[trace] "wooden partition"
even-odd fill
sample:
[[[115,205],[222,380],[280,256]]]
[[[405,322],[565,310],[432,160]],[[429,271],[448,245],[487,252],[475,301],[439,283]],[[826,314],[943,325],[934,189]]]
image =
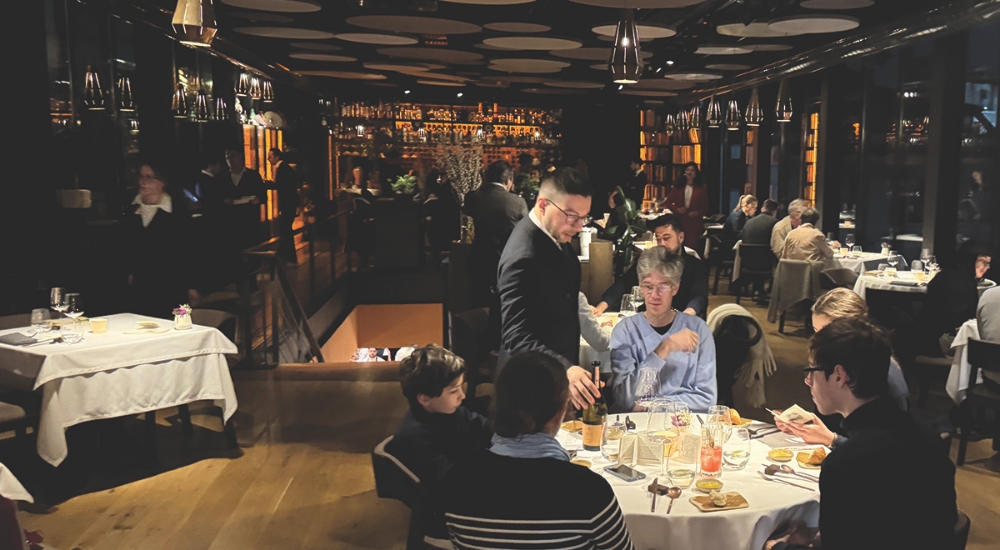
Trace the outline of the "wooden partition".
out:
[[[415,345],[442,344],[443,340],[442,327],[442,304],[386,304],[384,305],[357,305],[322,348],[322,352],[328,363],[350,363],[351,357],[358,348],[395,348]]]

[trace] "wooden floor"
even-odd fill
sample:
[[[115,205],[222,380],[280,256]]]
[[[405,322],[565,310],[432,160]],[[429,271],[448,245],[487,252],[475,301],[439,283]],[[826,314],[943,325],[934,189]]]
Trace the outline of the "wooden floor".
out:
[[[391,376],[368,377],[365,381],[344,380],[343,372],[333,380],[297,380],[295,375],[240,377],[235,384],[241,406],[236,419],[243,456],[227,458],[219,420],[208,407],[192,410],[196,427],[193,439],[182,437],[173,411],[163,411],[157,436],[161,464],[151,469],[128,459],[96,472],[82,493],[59,504],[46,513],[20,512],[23,527],[41,532],[47,544],[62,550],[251,549],[403,549],[409,513],[403,504],[377,498],[368,452],[393,431],[407,406]],[[993,457],[988,440],[970,444],[969,463],[957,472],[958,505],[973,519],[968,549],[980,550],[1000,548],[1000,460]],[[801,325],[790,319],[786,335],[777,335],[775,326],[762,322],[779,365],[779,373],[768,381],[768,402],[784,405],[794,401],[807,406],[808,392],[800,379],[805,348],[805,332],[795,332]],[[941,381],[923,415],[943,414],[949,404]],[[141,421],[128,422],[125,432],[141,436]],[[732,300],[721,296],[711,298],[713,307]],[[764,308],[749,307],[763,322]]]

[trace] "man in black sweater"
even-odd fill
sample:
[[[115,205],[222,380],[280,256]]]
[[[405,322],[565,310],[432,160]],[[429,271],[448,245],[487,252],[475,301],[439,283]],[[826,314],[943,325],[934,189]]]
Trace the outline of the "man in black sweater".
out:
[[[683,249],[684,233],[681,228],[680,219],[672,214],[666,214],[655,219],[647,225],[652,227],[658,246],[664,246],[673,254],[681,256],[684,266],[679,289],[673,301],[677,308],[683,307],[683,312],[705,318],[708,304],[708,275],[703,261]],[[594,309],[597,316],[608,310],[618,311],[623,296],[631,292],[633,287],[639,285],[637,269],[637,261],[632,267],[616,280],[604,293],[601,301]]]
[[[854,550],[902,548],[944,549],[950,547],[957,516],[954,482],[955,467],[933,435],[922,430],[911,416],[886,397],[890,350],[887,340],[881,330],[861,318],[842,318],[835,320],[814,335],[810,343],[810,367],[805,369],[805,383],[809,386],[818,411],[823,414],[841,413],[844,417],[843,425],[849,433],[847,441],[835,446],[823,463],[820,478],[820,526],[821,545],[824,550]],[[767,543],[764,550],[786,550],[820,545],[820,540],[801,528]],[[879,498],[865,498],[875,488]]]
[[[567,370],[573,403],[578,409],[593,403],[599,392],[588,371],[579,366],[580,330],[578,311],[581,268],[577,255],[569,243],[590,220],[592,185],[587,176],[571,168],[563,168],[546,175],[541,184],[537,201],[529,216],[518,223],[505,247],[499,264],[498,287],[501,304],[502,332],[498,372],[512,355],[526,351],[540,351],[557,359]]]
[[[770,246],[771,235],[774,227],[778,221],[775,217],[778,205],[776,201],[767,198],[762,204],[760,214],[749,219],[744,224],[742,234],[742,241],[746,244],[761,244]]]

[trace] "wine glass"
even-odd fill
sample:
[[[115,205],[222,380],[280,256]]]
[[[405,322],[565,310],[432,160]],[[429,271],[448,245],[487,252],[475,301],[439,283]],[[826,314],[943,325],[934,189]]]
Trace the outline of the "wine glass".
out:
[[[926,265],[932,257],[931,252],[929,248],[923,248],[921,252],[920,258],[923,262],[925,266]]]
[[[47,321],[49,318],[49,313],[47,309],[42,308],[40,309],[33,309],[30,318],[31,326],[28,332],[29,337],[48,331],[48,325]]]
[[[863,250],[861,246],[855,246],[851,247],[851,255],[856,258],[860,258],[863,254]]]
[[[856,242],[854,234],[848,234],[845,239],[845,244],[849,250],[852,248]]]
[[[639,372],[639,376],[636,393],[636,405],[644,408],[648,408],[656,400],[659,387],[658,370],[651,368],[642,368]]]
[[[50,292],[50,307],[58,313],[61,314],[66,311],[65,294],[66,296],[65,289],[61,287],[53,287]]]
[[[82,332],[79,327],[79,323],[78,319],[84,314],[82,296],[78,293],[67,293],[65,296],[65,310],[64,314],[72,320],[72,323],[67,323],[65,329],[69,329],[65,339],[72,344],[82,340]]]
[[[636,308],[636,310],[644,304],[644,296],[640,286],[632,286],[632,301]]]
[[[637,313],[637,307],[633,301],[633,298],[631,294],[630,294],[623,296],[621,307],[619,313],[619,318],[629,317]]]
[[[900,259],[899,255],[894,252],[890,252],[889,256],[888,257],[888,262],[891,267],[895,269],[898,264]]]

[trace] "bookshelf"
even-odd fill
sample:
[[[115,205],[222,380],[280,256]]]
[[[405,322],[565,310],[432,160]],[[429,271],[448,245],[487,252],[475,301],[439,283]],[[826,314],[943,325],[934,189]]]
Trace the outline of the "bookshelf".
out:
[[[801,197],[809,202],[810,206],[816,206],[816,190],[817,158],[819,130],[819,111],[808,110],[804,115],[802,150],[801,175]]]
[[[670,133],[663,131],[663,120],[653,109],[640,111],[640,143],[639,156],[649,180],[644,198],[644,207],[653,207],[655,202],[666,198],[674,181],[682,176],[684,167],[689,162],[696,162],[701,169],[701,148],[700,131],[695,129]]]

